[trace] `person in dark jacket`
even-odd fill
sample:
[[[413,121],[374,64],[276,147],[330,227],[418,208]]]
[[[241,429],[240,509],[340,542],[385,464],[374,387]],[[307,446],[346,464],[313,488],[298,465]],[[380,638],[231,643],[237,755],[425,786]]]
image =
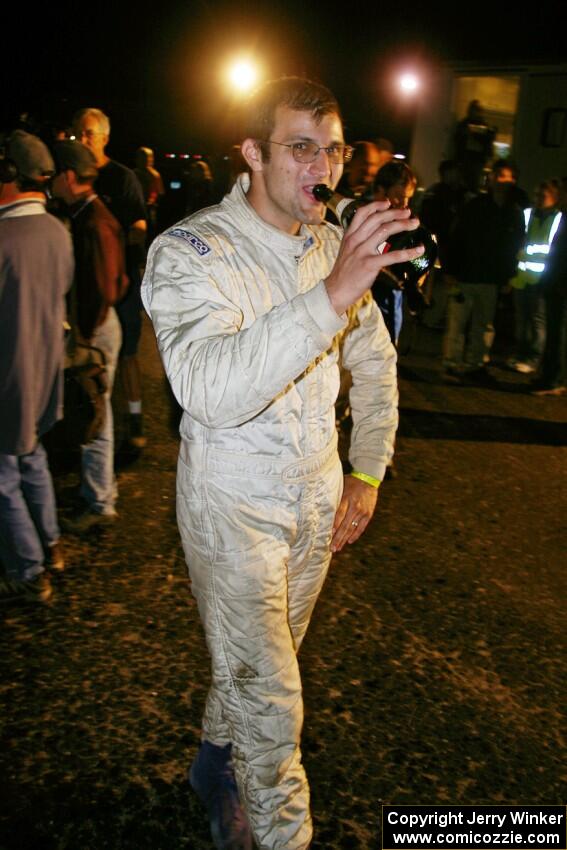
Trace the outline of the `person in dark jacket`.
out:
[[[475,197],[466,204],[457,220],[449,248],[445,266],[452,294],[449,300],[444,359],[446,376],[457,380],[464,376],[483,379],[487,376],[486,367],[494,337],[494,320],[499,292],[516,273],[517,254],[522,244],[524,235],[524,221],[521,208],[511,199],[509,184],[498,182],[493,173],[488,192]]]
[[[429,309],[423,314],[422,323],[428,327],[441,328],[445,327],[449,289],[445,276],[445,269],[451,236],[455,222],[465,203],[471,196],[466,190],[459,166],[454,160],[442,160],[438,168],[440,180],[426,190],[417,211],[421,222],[435,237],[438,249],[438,259],[424,286],[429,302]]]
[[[483,107],[478,100],[473,100],[468,104],[467,115],[456,126],[454,139],[455,157],[462,171],[467,189],[472,192],[478,192],[481,185],[484,168],[491,157],[493,144],[497,129],[488,125],[485,119]]]
[[[129,280],[126,296],[115,306],[121,328],[122,338],[119,365],[121,379],[128,404],[128,445],[138,451],[147,444],[143,431],[142,408],[142,377],[138,354],[138,348],[141,334],[140,265],[144,263],[145,254],[144,247],[147,234],[147,214],[141,187],[133,171],[107,155],[106,150],[110,136],[110,122],[108,116],[97,108],[89,107],[79,110],[73,118],[73,128],[77,139],[92,152],[96,160],[98,174],[94,188],[100,199],[119,222],[123,230],[125,241],[126,269]]]
[[[120,325],[113,306],[124,294],[129,283],[126,273],[123,233],[120,224],[98,197],[93,187],[97,174],[96,160],[88,148],[75,141],[62,141],[57,143],[55,151],[59,172],[53,183],[53,194],[64,201],[70,212],[76,267],[75,280],[72,297],[71,323],[77,342],[98,347],[105,356],[108,387],[105,395],[106,413],[103,428],[95,438],[81,448],[81,495],[85,506],[74,518],[66,522],[65,527],[74,532],[86,531],[94,525],[115,521],[117,490],[114,472],[114,435],[111,398],[112,386],[122,338]]]
[[[45,566],[61,570],[64,566],[59,544],[60,536],[53,485],[41,438],[62,416],[62,380],[65,297],[74,273],[71,241],[65,227],[45,210],[45,187],[55,168],[51,155],[39,138],[19,130],[13,133],[7,145],[7,158],[0,163],[0,556],[7,575],[0,583],[0,597],[43,602],[50,598],[52,590]]]
[[[440,268],[445,268],[453,226],[467,199],[467,195],[459,168],[456,162],[451,160],[443,160],[439,165],[438,169],[440,180],[428,188],[424,194],[418,213],[421,223],[431,231],[436,237],[438,247]]]
[[[394,266],[381,271],[372,287],[372,294],[381,311],[393,344],[397,346],[403,320],[403,299],[404,291],[409,292],[410,288],[418,289],[415,281],[409,281],[403,269]],[[373,185],[373,199],[377,201],[389,201],[392,209],[408,209],[416,188],[417,180],[409,165],[398,160],[394,160],[384,165],[377,173]]]

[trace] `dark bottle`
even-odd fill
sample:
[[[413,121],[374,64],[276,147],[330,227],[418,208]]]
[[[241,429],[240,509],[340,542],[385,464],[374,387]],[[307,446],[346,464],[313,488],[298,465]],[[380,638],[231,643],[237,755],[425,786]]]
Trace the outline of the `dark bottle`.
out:
[[[313,194],[316,199],[324,203],[334,214],[345,230],[347,229],[358,208],[365,203],[362,201],[345,197],[333,190],[325,184],[318,184],[313,187]]]
[[[379,248],[381,254],[389,251],[410,248],[423,245],[425,250],[422,255],[410,261],[396,264],[395,268],[401,273],[405,272],[413,278],[419,278],[429,270],[433,265],[437,256],[437,246],[430,232],[424,227],[420,225],[415,231],[402,231],[392,235]],[[316,199],[324,203],[335,215],[346,231],[358,208],[364,205],[363,201],[347,198],[334,191],[328,186],[324,184],[316,184],[313,189],[313,193]]]

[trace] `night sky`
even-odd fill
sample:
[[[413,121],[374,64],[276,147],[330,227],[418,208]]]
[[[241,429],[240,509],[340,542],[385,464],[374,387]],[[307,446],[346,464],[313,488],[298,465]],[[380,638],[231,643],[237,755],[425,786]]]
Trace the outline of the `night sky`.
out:
[[[158,150],[211,150],[235,140],[235,102],[222,79],[223,64],[240,51],[258,58],[267,78],[287,74],[306,74],[327,83],[340,99],[350,140],[368,135],[402,136],[410,119],[393,92],[392,73],[409,65],[424,74],[441,61],[523,64],[567,61],[567,16],[565,0],[546,0],[530,3],[529,12],[520,13],[517,5],[491,2],[460,3],[447,12],[443,3],[400,2],[390,6],[376,2],[314,2],[309,0],[220,2],[200,0],[146,4],[100,2],[91,5],[61,1],[33,13],[12,11],[14,22],[2,50],[4,77],[9,82],[2,100],[2,128],[6,128],[15,115],[28,110],[40,123],[48,120],[65,125],[77,107],[98,106],[110,115],[113,124],[110,153],[128,158],[138,144],[150,144]]]

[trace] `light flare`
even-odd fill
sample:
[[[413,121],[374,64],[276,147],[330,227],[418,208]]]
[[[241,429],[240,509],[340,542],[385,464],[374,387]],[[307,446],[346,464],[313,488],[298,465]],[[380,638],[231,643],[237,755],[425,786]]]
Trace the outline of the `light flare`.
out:
[[[420,86],[420,82],[418,77],[413,73],[408,72],[401,75],[399,82],[401,90],[408,94],[412,94],[418,90]]]
[[[255,85],[258,79],[258,69],[249,59],[240,59],[232,64],[228,73],[229,80],[234,89],[240,92],[247,92]]]

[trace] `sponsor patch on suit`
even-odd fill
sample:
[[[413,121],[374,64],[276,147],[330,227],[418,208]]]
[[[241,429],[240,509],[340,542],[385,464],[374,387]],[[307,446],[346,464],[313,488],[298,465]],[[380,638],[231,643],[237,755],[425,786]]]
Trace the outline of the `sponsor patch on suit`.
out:
[[[199,237],[193,233],[182,228],[174,228],[171,230],[167,231],[167,235],[183,239],[191,245],[200,256],[204,256],[211,252],[210,246]]]

